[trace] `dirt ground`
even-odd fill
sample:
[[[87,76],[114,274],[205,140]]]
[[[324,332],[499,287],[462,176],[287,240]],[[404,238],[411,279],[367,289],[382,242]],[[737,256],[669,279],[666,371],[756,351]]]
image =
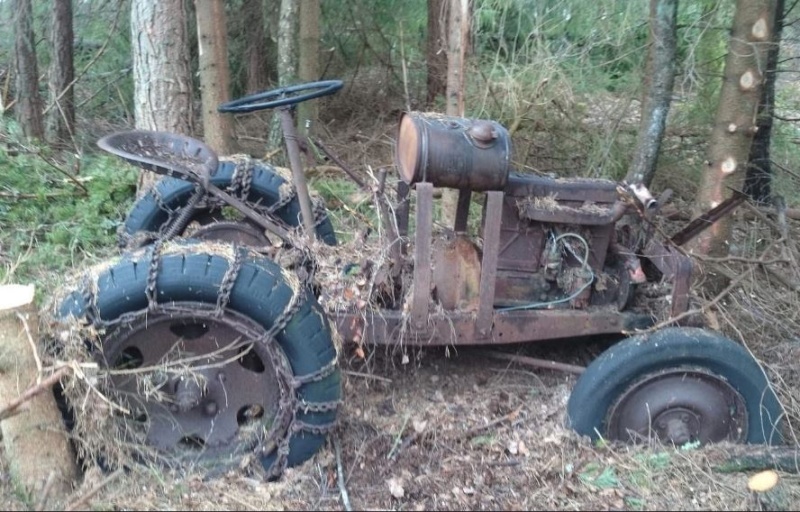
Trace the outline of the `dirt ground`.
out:
[[[421,510],[506,510],[510,509],[617,510],[711,509],[790,510],[800,508],[800,477],[784,473],[777,489],[761,499],[751,495],[746,486],[750,473],[722,473],[716,468],[726,460],[729,448],[723,445],[701,448],[595,446],[564,428],[565,407],[575,376],[555,372],[527,369],[516,364],[488,360],[471,349],[430,349],[408,353],[409,362],[404,365],[402,356],[379,349],[368,368],[361,362],[345,364],[345,402],[341,414],[341,425],[334,437],[340,446],[344,484],[352,509]],[[96,510],[165,509],[200,510],[345,510],[337,478],[337,461],[332,441],[318,455],[302,466],[288,470],[281,480],[270,484],[236,471],[206,482],[201,475],[168,473],[156,468],[135,467],[108,483],[82,507]],[[514,349],[523,353],[582,365],[604,346],[601,342],[569,346],[562,344]],[[3,470],[0,503],[6,510],[27,510],[36,499],[13,491]],[[71,500],[77,500],[108,476],[91,466]]]
[[[399,510],[632,510],[699,509],[800,510],[800,477],[794,472],[780,472],[780,484],[767,495],[753,496],[746,484],[753,472],[723,472],[732,447],[724,445],[700,447],[593,445],[565,428],[566,405],[575,375],[527,368],[518,364],[485,359],[473,349],[429,349],[409,351],[407,364],[401,354],[378,348],[367,354],[369,365],[345,348],[343,353],[344,401],[339,417],[340,426],[324,449],[302,466],[288,470],[280,481],[269,483],[235,470],[210,481],[197,474],[168,473],[161,469],[133,466],[110,481],[99,468],[90,466],[68,502],[93,510],[346,510],[345,491],[352,509]],[[755,274],[720,303],[712,320],[737,341],[744,341],[765,366],[777,386],[791,423],[799,418],[800,387],[797,294],[777,285],[773,293],[763,274]],[[598,341],[553,343],[501,349],[583,366],[600,353],[607,344]],[[360,134],[328,145],[338,152],[350,143],[382,156],[368,160],[390,166],[388,128],[384,123],[369,135]],[[0,507],[6,510],[30,510],[38,496],[26,496],[11,485],[4,457],[0,457]],[[750,226],[746,235],[760,243],[767,228]],[[100,492],[84,502],[78,501],[101,483]],[[367,158],[349,154],[347,160],[356,163]],[[334,443],[342,450],[339,464]],[[344,479],[336,476],[340,466]]]

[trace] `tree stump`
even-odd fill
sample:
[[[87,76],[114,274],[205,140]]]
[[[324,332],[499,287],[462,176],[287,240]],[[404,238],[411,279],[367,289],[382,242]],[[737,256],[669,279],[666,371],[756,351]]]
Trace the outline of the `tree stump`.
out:
[[[53,506],[41,502],[49,499],[49,503],[60,502],[72,491],[72,485],[77,475],[76,461],[53,394],[46,390],[29,399],[16,410],[14,415],[0,422],[4,449],[8,462],[10,474],[15,484],[26,491],[31,500],[49,508]],[[39,377],[39,362],[36,350],[38,338],[38,316],[33,300],[34,286],[2,285],[0,289],[0,407],[17,399],[30,387],[36,385]]]

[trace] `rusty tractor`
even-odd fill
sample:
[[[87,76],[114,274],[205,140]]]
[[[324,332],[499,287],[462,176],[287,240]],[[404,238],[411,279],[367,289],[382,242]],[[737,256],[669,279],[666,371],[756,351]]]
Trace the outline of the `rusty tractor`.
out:
[[[360,269],[369,275],[377,294],[356,305],[327,310],[318,305],[314,273],[315,247],[337,243],[325,209],[310,197],[301,161],[300,145],[315,144],[337,162],[323,144],[297,136],[290,109],[297,103],[337,92],[343,82],[332,80],[267,91],[221,105],[219,111],[236,114],[276,108],[284,131],[292,178],[255,159],[221,160],[202,142],[175,134],[139,131],[116,133],[100,139],[99,146],[148,171],[168,175],[135,203],[120,233],[126,251],[118,262],[106,266],[91,285],[74,290],[60,304],[60,315],[79,319],[100,335],[87,349],[102,367],[111,370],[106,389],[130,411],[118,418],[152,454],[180,463],[201,461],[213,466],[255,455],[270,477],[313,456],[333,427],[342,398],[334,331],[347,343],[419,346],[510,344],[610,334],[627,335],[590,363],[577,381],[567,406],[568,426],[593,439],[634,442],[655,438],[667,443],[710,442],[779,443],[782,409],[760,366],[742,346],[702,327],[690,312],[691,259],[678,247],[721,214],[717,209],[670,241],[652,228],[660,205],[643,186],[595,179],[555,179],[511,170],[511,137],[499,123],[412,112],[400,116],[396,144],[397,189],[386,191],[386,174],[380,174],[376,193],[386,230],[386,266]],[[434,186],[459,190],[454,225],[434,230]],[[288,264],[279,252],[296,254]]]

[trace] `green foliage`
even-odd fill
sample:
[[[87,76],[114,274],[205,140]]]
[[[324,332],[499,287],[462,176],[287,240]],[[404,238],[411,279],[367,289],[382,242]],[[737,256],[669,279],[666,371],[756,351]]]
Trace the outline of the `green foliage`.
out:
[[[0,151],[0,234],[0,258],[7,255],[0,266],[0,282],[9,281],[12,273],[14,281],[25,282],[38,281],[49,273],[72,267],[87,257],[107,254],[115,250],[116,228],[134,197],[137,172],[115,159],[98,155],[84,155],[80,161],[82,171],[74,178],[87,190],[85,191],[63,173],[56,170],[54,166],[67,172],[77,163],[73,156],[59,163],[64,156],[51,154],[45,149],[34,149],[37,153]]]
[[[618,487],[620,482],[615,469],[610,466],[604,466],[598,463],[590,462],[584,468],[582,472],[578,475],[580,480],[584,483],[600,489],[608,489]]]
[[[354,236],[368,228],[374,232],[379,224],[379,218],[371,195],[363,191],[352,181],[346,178],[339,178],[329,177],[310,181],[310,185],[324,200],[336,233],[337,239],[341,242],[347,242]]]

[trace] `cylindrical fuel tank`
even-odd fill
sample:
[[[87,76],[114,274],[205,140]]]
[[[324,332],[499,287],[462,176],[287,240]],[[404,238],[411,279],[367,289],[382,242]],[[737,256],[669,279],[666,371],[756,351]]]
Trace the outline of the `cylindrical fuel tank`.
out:
[[[405,112],[400,119],[395,158],[400,176],[406,183],[429,182],[435,186],[477,191],[502,190],[505,186],[509,173],[511,146],[508,131],[497,122],[489,120],[477,120],[447,116],[435,113]]]

